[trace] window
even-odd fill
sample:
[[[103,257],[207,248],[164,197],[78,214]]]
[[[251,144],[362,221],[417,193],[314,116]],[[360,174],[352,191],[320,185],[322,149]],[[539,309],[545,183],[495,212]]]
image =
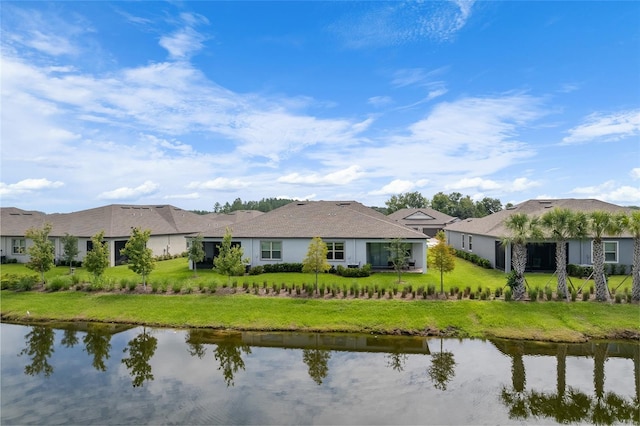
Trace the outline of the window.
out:
[[[618,263],[618,241],[604,241],[603,243],[604,249],[604,253],[605,263]]]
[[[468,237],[468,250],[471,251],[472,251],[472,238],[473,238],[470,234]]]
[[[12,254],[17,255],[26,253],[26,240],[24,239],[12,239]]]
[[[466,235],[462,234],[462,249],[466,248],[465,247],[465,236]]]
[[[326,242],[328,248],[327,257],[328,260],[345,260],[345,246],[344,242]]]
[[[266,260],[282,260],[282,241],[261,241],[261,259]]]
[[[603,241],[604,261],[606,263],[618,263],[618,241]],[[591,248],[592,250],[592,260],[593,258],[593,240],[592,242]]]

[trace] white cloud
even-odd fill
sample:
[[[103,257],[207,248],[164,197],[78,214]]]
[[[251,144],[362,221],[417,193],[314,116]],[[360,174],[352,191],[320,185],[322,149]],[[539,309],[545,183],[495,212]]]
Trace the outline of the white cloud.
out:
[[[162,198],[166,199],[183,199],[188,200],[199,199],[201,198],[199,193],[195,192],[191,193],[185,194],[181,194],[167,195]]]
[[[331,26],[331,30],[342,39],[346,47],[357,48],[399,45],[419,40],[428,39],[440,42],[452,40],[459,31],[463,28],[470,17],[474,1],[428,2],[398,1],[400,2],[373,2],[365,3],[367,9],[358,16],[348,16]]]
[[[429,181],[425,179],[422,179],[415,181],[396,179],[379,189],[369,192],[370,195],[391,195],[403,193],[410,192],[427,185]]]
[[[640,179],[640,168],[633,168],[630,173],[630,175],[634,180],[636,179]]]
[[[189,58],[194,53],[202,49],[204,38],[197,32],[190,28],[183,28],[170,35],[161,37],[159,44],[169,52],[170,59],[182,59]]]
[[[54,189],[61,187],[65,184],[60,181],[51,181],[45,178],[28,178],[30,179],[25,179],[13,184],[7,184],[3,182],[0,182],[0,195],[6,197],[11,197],[17,195],[25,194],[43,190]]]
[[[527,178],[517,178],[512,181],[497,181],[489,179],[485,179],[478,177],[473,178],[464,178],[451,184],[445,185],[445,189],[458,191],[463,190],[473,189],[481,191],[490,191],[495,192],[497,191],[506,193],[527,191],[532,188],[540,186],[539,182],[530,180]]]
[[[640,188],[626,185],[620,185],[612,179],[599,185],[574,188],[571,192],[586,198],[593,198],[608,202],[619,203],[636,203],[640,202]]]
[[[307,175],[302,175],[296,172],[278,178],[277,181],[281,183],[315,185],[346,185],[363,176],[364,172],[359,166],[354,165],[345,169],[324,175],[315,173]]]
[[[497,182],[489,179],[485,179],[478,177],[473,178],[464,178],[458,181],[451,184],[446,185],[446,190],[460,190],[469,189],[473,188],[481,190],[494,190],[499,188],[502,186]]]
[[[159,189],[159,185],[151,181],[146,181],[142,184],[134,188],[126,187],[118,188],[114,190],[101,193],[98,197],[99,199],[108,200],[135,200],[143,196],[154,194]]]
[[[201,182],[192,182],[187,185],[187,188],[192,189],[219,190],[225,191],[246,188],[251,184],[244,180],[238,179],[234,179],[219,177],[212,180]]]
[[[392,104],[393,102],[392,98],[388,96],[375,96],[368,99],[368,103],[374,106],[375,107],[381,107]]]
[[[592,141],[615,141],[640,134],[640,110],[631,110],[629,111],[623,111],[607,115],[597,114],[593,114],[587,117],[584,123],[569,130],[569,136],[562,139],[562,144],[575,144],[584,143]]]

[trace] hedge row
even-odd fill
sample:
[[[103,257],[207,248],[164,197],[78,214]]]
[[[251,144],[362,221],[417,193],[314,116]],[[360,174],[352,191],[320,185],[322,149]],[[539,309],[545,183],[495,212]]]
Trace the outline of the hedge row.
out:
[[[492,269],[490,261],[479,256],[473,253],[472,253],[457,249],[455,249],[455,253],[457,257],[464,259],[486,269]]]

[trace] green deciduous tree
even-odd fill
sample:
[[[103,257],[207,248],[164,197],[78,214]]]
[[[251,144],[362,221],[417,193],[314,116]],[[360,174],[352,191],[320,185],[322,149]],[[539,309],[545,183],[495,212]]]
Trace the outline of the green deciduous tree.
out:
[[[556,252],[555,253],[557,282],[557,297],[570,301],[570,294],[567,287],[567,253],[566,248],[568,240],[574,238],[584,238],[586,234],[587,217],[583,212],[577,212],[564,208],[556,208],[541,215],[541,224],[550,233],[550,237],[554,240]]]
[[[213,269],[219,273],[228,276],[228,281],[231,282],[231,276],[243,275],[245,268],[244,264],[249,262],[248,258],[242,259],[243,252],[240,246],[232,246],[232,236],[231,231],[227,228],[221,244],[218,246],[219,250],[219,255],[214,260],[214,265]]]
[[[32,240],[33,244],[27,249],[30,259],[26,266],[30,269],[40,273],[42,282],[45,282],[44,273],[50,270],[54,265],[54,248],[53,244],[48,238],[49,235],[52,229],[52,225],[48,223],[45,223],[42,229],[31,228],[26,231],[25,235],[27,238]]]
[[[539,218],[522,213],[514,213],[504,220],[504,225],[511,234],[503,238],[503,245],[512,245],[512,265],[515,276],[515,279],[512,287],[514,300],[522,300],[525,293],[525,285],[524,272],[527,260],[527,243],[539,240],[543,237],[540,227]]]
[[[317,236],[312,238],[308,248],[307,254],[303,261],[303,273],[315,273],[315,287],[317,290],[318,284],[318,273],[328,271],[331,267],[327,260],[328,247],[320,237]]]
[[[398,283],[401,283],[402,279],[402,270],[407,267],[409,258],[409,246],[407,243],[403,242],[401,238],[397,238],[390,241],[388,245],[388,249],[389,253],[388,261],[392,263],[393,268],[398,275]]]
[[[194,276],[197,276],[197,263],[202,261],[205,257],[205,253],[203,245],[203,236],[199,233],[195,238],[191,239],[189,248],[188,253],[188,258],[192,265],[193,266]]]
[[[400,210],[404,208],[425,208],[429,206],[429,200],[420,193],[416,191],[414,192],[402,193],[398,195],[394,195],[387,201],[385,203],[387,207],[387,214],[390,214],[396,211]]]
[[[142,230],[136,227],[132,229],[132,233],[124,248],[121,250],[120,254],[127,257],[127,261],[129,269],[142,276],[143,287],[146,288],[146,277],[152,272],[155,267],[155,261],[152,250],[146,247],[146,245],[150,237],[151,230]]]
[[[78,237],[66,233],[61,239],[63,252],[62,257],[68,264],[71,272],[74,260],[79,253],[78,242]]]
[[[437,244],[434,246],[429,248],[428,254],[430,263],[430,267],[434,268],[440,272],[441,294],[444,293],[443,284],[443,277],[444,273],[453,271],[455,267],[455,250],[446,243],[445,232],[441,230],[436,234]]]
[[[605,260],[603,238],[608,235],[618,235],[621,231],[621,224],[619,219],[611,213],[606,211],[594,211],[589,214],[588,226],[588,230],[593,240],[593,259],[592,259],[594,279],[596,291],[596,300],[601,301],[605,301],[609,300],[609,293],[606,280],[604,273],[604,264]]]
[[[104,231],[101,231],[92,237],[92,248],[85,256],[83,264],[86,270],[93,275],[96,280],[100,278],[104,272],[110,265],[109,256],[110,256],[107,242],[103,242],[104,236]]]
[[[640,210],[633,210],[630,214],[623,217],[622,222],[623,227],[632,235],[633,241],[632,280],[632,299],[635,301],[640,301]]]

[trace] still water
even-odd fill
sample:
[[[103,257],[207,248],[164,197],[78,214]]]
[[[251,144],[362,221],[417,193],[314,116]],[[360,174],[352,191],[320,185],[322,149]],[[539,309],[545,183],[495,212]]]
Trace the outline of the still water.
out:
[[[207,330],[180,330],[93,324],[30,326],[1,323],[0,332],[1,424],[428,424],[523,424],[590,423],[602,424],[639,423],[640,343],[602,342],[583,344],[558,344],[496,340],[449,339],[364,335],[288,333],[223,332]]]

